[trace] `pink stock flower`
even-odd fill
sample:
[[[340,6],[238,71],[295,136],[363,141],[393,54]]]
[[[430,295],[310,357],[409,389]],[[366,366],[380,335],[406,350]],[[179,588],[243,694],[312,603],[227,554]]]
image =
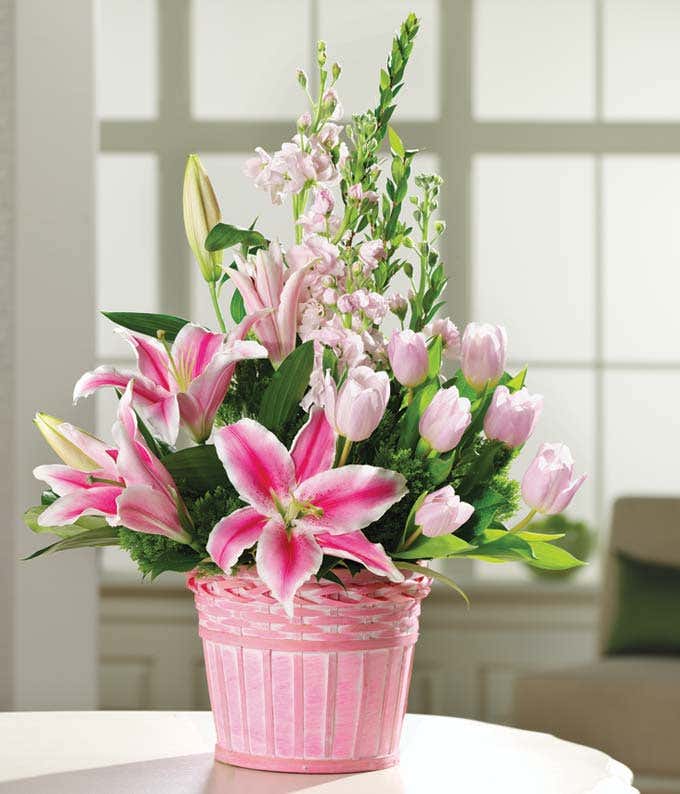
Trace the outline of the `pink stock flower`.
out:
[[[316,189],[311,207],[311,211],[328,217],[333,211],[335,206],[335,200],[332,193],[329,189],[321,187]]]
[[[102,387],[125,389],[134,378],[134,403],[143,418],[163,441],[172,445],[176,441],[181,421],[198,443],[204,441],[210,434],[216,413],[228,390],[237,362],[245,359],[266,357],[267,351],[257,343],[242,339],[256,318],[247,319],[228,336],[210,332],[195,324],[186,324],[179,332],[171,347],[167,348],[161,341],[149,336],[120,329],[119,333],[134,348],[139,372],[124,372],[105,365],[85,374],[77,382],[74,389],[74,401],[90,395]]]
[[[275,163],[270,155],[261,147],[256,147],[256,156],[248,159],[243,168],[244,174],[253,180],[254,184],[257,188],[269,192],[272,203],[279,206],[282,202],[287,183],[283,170],[280,170],[281,162]]]
[[[344,273],[344,264],[340,258],[338,248],[324,237],[317,235],[311,235],[302,243],[291,247],[286,254],[286,260],[292,270],[306,270],[306,279],[305,283],[311,295],[318,299],[329,285],[327,281],[333,277],[341,277]]]
[[[380,544],[372,544],[360,530],[377,519],[406,493],[405,480],[400,474],[373,466],[353,465],[332,469],[335,453],[336,437],[322,410],[314,408],[307,423],[297,435],[289,452],[271,432],[253,420],[243,419],[218,431],[215,440],[217,452],[233,485],[249,506],[237,510],[220,521],[211,532],[207,545],[208,553],[219,567],[228,572],[236,564],[242,552],[257,543],[256,559],[257,573],[290,617],[293,613],[293,599],[298,588],[319,569],[324,553],[357,561],[376,574],[398,581],[403,579]]]
[[[367,317],[375,323],[379,323],[387,313],[389,307],[387,299],[379,293],[375,292],[370,292],[364,289],[358,289],[351,293],[346,293],[338,297],[337,303],[337,307],[339,311],[345,314],[349,314],[361,312]]]
[[[307,273],[306,268],[285,270],[279,245],[273,242],[267,250],[258,250],[254,262],[237,257],[237,268],[229,271],[231,280],[242,295],[245,307],[252,321],[253,330],[267,351],[272,362],[277,365],[294,349],[296,342],[298,310],[301,299],[301,292]]]
[[[359,257],[363,265],[363,273],[367,276],[375,270],[381,261],[385,259],[386,255],[385,249],[382,240],[371,240],[363,243],[359,249]]]
[[[459,397],[458,389],[454,386],[437,390],[434,397],[421,416],[419,423],[419,431],[422,438],[436,451],[442,453],[447,452],[456,447],[471,422],[471,404],[468,398]]]
[[[466,523],[474,512],[474,506],[462,501],[456,494],[452,486],[448,485],[427,495],[415,515],[415,521],[417,525],[421,526],[423,534],[429,537],[433,537],[453,533]]]
[[[363,198],[363,191],[362,186],[359,182],[350,186],[347,191],[347,196],[351,199],[357,201],[361,201]]]
[[[406,314],[408,307],[408,300],[400,293],[393,293],[388,298],[388,304],[390,311],[403,320]]]
[[[357,366],[350,370],[339,391],[329,372],[326,377],[324,400],[326,415],[332,427],[342,436],[354,442],[365,440],[374,432],[383,417],[390,395],[390,384],[387,372],[376,372],[368,366]]]
[[[394,331],[387,346],[388,357],[395,377],[399,383],[408,388],[413,388],[423,383],[427,377],[429,366],[428,352],[424,336],[411,330]]]
[[[455,324],[448,318],[438,318],[427,324],[423,329],[423,333],[428,337],[441,336],[443,345],[443,357],[450,360],[455,359],[460,355],[460,349],[461,345],[460,334]]]
[[[574,477],[574,462],[569,448],[561,443],[544,443],[523,476],[521,487],[523,498],[527,505],[538,512],[550,515],[562,512],[568,505],[586,478],[585,474],[577,478]]]
[[[512,394],[506,386],[498,386],[495,391],[490,405],[484,419],[484,431],[488,439],[500,441],[512,448],[522,446],[532,433],[543,406],[543,397],[539,395],[530,395],[527,389],[523,388]]]
[[[463,335],[461,350],[461,367],[467,382],[477,390],[481,390],[489,383],[493,384],[498,381],[504,372],[507,343],[507,335],[504,327],[483,323],[473,323],[468,324]]]

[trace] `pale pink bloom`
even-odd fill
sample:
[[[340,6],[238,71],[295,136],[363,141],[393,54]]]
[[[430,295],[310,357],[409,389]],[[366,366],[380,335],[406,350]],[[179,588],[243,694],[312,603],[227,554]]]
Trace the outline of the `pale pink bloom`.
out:
[[[304,111],[299,117],[297,121],[297,127],[302,130],[306,130],[310,127],[312,123],[312,119],[311,115],[309,111]]]
[[[495,389],[492,400],[484,419],[484,431],[488,439],[500,441],[512,448],[522,446],[532,433],[543,406],[543,397],[537,394],[532,396],[525,387],[511,394],[507,387],[501,385]]]
[[[443,345],[443,357],[447,359],[456,359],[460,354],[460,349],[461,343],[459,330],[453,322],[448,318],[438,318],[427,324],[423,329],[423,332],[427,338],[441,336]]]
[[[302,243],[291,247],[286,254],[286,260],[291,268],[295,270],[306,269],[309,276],[316,274],[320,276],[341,276],[344,271],[344,266],[339,257],[339,252],[337,247],[324,237],[317,235],[312,235]]]
[[[391,312],[403,319],[406,313],[408,306],[408,301],[401,293],[392,293],[388,298],[388,305]]]
[[[229,271],[231,280],[242,295],[245,307],[252,321],[255,334],[266,349],[272,362],[277,365],[295,348],[296,342],[298,311],[307,270],[303,268],[297,270],[285,269],[280,248],[277,243],[272,243],[268,250],[259,250],[253,259],[245,260],[236,256],[237,268]]]
[[[336,181],[338,175],[330,153],[316,136],[311,136],[310,141],[312,146],[311,155],[311,161],[314,172],[314,179],[320,183],[332,183]]]
[[[428,374],[429,365],[428,352],[424,335],[410,330],[394,331],[387,346],[387,351],[391,367],[397,381],[408,388],[413,388],[424,382]]]
[[[332,306],[336,304],[337,300],[337,290],[330,288],[325,288],[322,294],[322,302],[327,305]]]
[[[331,191],[327,188],[320,187],[315,190],[314,197],[311,207],[312,212],[327,216],[333,212],[335,205],[335,200]]]
[[[384,317],[388,310],[388,306],[387,299],[379,293],[374,292],[370,292],[364,289],[360,289],[350,293],[345,293],[338,298],[337,305],[339,311],[346,314],[362,312],[375,323],[379,323]]]
[[[362,187],[360,183],[357,183],[350,186],[347,191],[347,194],[350,199],[357,201],[361,201],[363,197],[363,191]]]
[[[368,276],[378,267],[379,263],[385,259],[386,255],[385,249],[382,240],[365,241],[359,248],[359,257],[363,265],[363,269],[364,275]]]
[[[331,424],[340,435],[354,442],[366,440],[374,431],[384,415],[390,395],[390,384],[387,372],[376,372],[368,366],[358,366],[348,371],[346,378],[339,390],[329,372],[326,377],[326,388],[324,396],[326,416]]]
[[[256,147],[256,156],[247,160],[244,166],[244,173],[254,181],[255,187],[269,192],[272,203],[279,206],[282,202],[286,187],[286,179],[281,169],[282,165],[280,159],[275,161],[263,148]]]
[[[218,566],[228,573],[243,552],[257,543],[256,564],[258,574],[290,617],[293,613],[293,599],[298,588],[319,569],[324,553],[357,561],[375,573],[399,582],[403,578],[380,545],[369,542],[361,530],[377,519],[406,493],[405,480],[400,474],[373,466],[346,466],[332,470],[337,438],[321,409],[312,409],[309,420],[297,435],[289,452],[271,432],[253,420],[243,419],[218,431],[215,438],[216,450],[232,483],[248,506],[237,510],[220,521],[211,532],[207,545],[208,553]]]
[[[474,506],[462,501],[450,484],[427,495],[415,515],[415,523],[421,527],[423,534],[429,537],[433,537],[453,533],[467,522],[474,512]]]
[[[316,180],[316,169],[311,155],[303,151],[297,143],[291,142],[282,143],[281,150],[274,155],[273,166],[284,174],[286,181],[286,192],[299,193],[308,183]]]
[[[328,122],[322,126],[322,127],[315,137],[315,140],[327,149],[332,149],[339,145],[340,139],[340,135],[342,131],[342,127],[332,122]]]
[[[367,202],[375,204],[379,201],[379,194],[375,191],[365,191],[363,194],[363,200],[367,201]]]
[[[467,382],[477,390],[481,390],[489,383],[493,384],[498,381],[504,372],[507,346],[507,335],[504,327],[485,323],[473,323],[468,324],[463,335],[461,347],[461,367]]]
[[[350,313],[354,311],[355,307],[352,295],[346,293],[341,295],[337,299],[337,306],[338,310],[344,314]]]
[[[216,413],[228,390],[237,362],[245,359],[266,357],[267,352],[261,345],[243,339],[256,318],[248,318],[227,336],[210,332],[198,325],[187,323],[180,331],[168,350],[159,339],[122,329],[118,332],[134,349],[137,360],[138,372],[129,372],[106,366],[102,366],[83,375],[76,384],[74,390],[74,401],[89,396],[101,387],[112,387],[122,390],[134,379],[134,405],[144,420],[163,441],[174,445],[181,424],[185,426],[197,442],[203,442],[210,434]]]
[[[338,153],[338,157],[336,166],[338,171],[341,171],[344,167],[349,157],[349,150],[345,142],[343,141],[339,143]]]
[[[523,476],[521,487],[523,498],[527,505],[538,512],[550,515],[562,512],[568,505],[586,478],[585,474],[577,478],[574,477],[574,462],[569,448],[563,443],[544,443]]]
[[[326,317],[326,307],[320,302],[313,298],[302,304],[298,329],[301,339],[305,341],[310,338],[312,333],[321,327]]]
[[[422,438],[436,451],[442,453],[449,451],[457,446],[471,421],[470,400],[460,396],[457,388],[454,386],[438,390],[434,397],[421,416],[419,423],[419,431]]]

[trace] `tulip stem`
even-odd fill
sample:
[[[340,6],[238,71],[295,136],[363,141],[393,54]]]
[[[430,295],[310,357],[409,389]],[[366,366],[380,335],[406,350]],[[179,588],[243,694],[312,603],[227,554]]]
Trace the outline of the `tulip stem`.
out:
[[[421,535],[422,531],[420,527],[416,527],[409,537],[405,540],[401,547],[401,550],[404,550],[410,547],[420,535]]]
[[[344,443],[338,464],[338,467],[345,465],[349,455],[352,446],[352,442],[349,438],[345,438]]]
[[[226,334],[226,327],[217,296],[215,281],[210,281],[208,284],[213,306],[219,325],[221,332]]]
[[[509,533],[515,534],[527,527],[533,519],[536,514],[537,510],[535,509],[531,509],[528,514],[513,527],[509,530]]]

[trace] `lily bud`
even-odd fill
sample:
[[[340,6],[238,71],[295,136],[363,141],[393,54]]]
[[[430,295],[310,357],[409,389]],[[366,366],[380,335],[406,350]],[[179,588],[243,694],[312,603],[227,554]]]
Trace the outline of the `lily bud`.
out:
[[[221,212],[211,183],[198,156],[192,153],[187,159],[184,178],[183,193],[183,211],[186,237],[204,278],[207,282],[216,282],[221,274],[222,251],[208,252],[205,248],[205,240],[211,230],[221,219]]]
[[[97,470],[101,467],[63,434],[59,430],[65,423],[59,419],[44,413],[36,413],[34,423],[47,443],[62,461],[72,468],[85,472]]]

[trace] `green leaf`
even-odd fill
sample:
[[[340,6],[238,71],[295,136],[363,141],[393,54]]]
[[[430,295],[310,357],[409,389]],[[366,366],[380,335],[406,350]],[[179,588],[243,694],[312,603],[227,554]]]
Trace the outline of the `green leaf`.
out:
[[[437,382],[427,381],[424,385],[419,388],[415,393],[411,403],[407,409],[401,420],[402,424],[400,438],[400,448],[405,449],[415,449],[417,443],[419,438],[419,431],[418,427],[420,418],[438,390],[439,386]]]
[[[543,570],[556,571],[567,570],[587,564],[579,560],[570,553],[564,549],[546,542],[529,542],[534,557],[525,561],[531,566]]]
[[[314,361],[313,341],[309,340],[292,351],[283,361],[274,374],[262,397],[259,414],[259,421],[266,427],[274,432],[278,431],[288,420],[296,409],[308,387]]]
[[[474,535],[476,536],[486,532],[488,535],[488,528],[493,521],[500,510],[507,505],[507,499],[503,496],[489,487],[480,498],[472,502],[475,510],[468,522],[464,526],[472,530]]]
[[[502,377],[499,384],[506,386],[511,392],[519,391],[524,385],[527,373],[527,367],[525,366],[520,372],[513,376],[506,372]]]
[[[217,455],[214,445],[206,444],[187,448],[163,457],[162,462],[182,491],[185,489],[191,493],[201,495],[218,487],[228,485],[228,479],[224,468]]]
[[[187,324],[187,320],[172,315],[148,313],[126,312],[102,312],[103,315],[113,322],[133,331],[156,337],[159,330],[165,332],[165,337],[169,342],[173,341],[183,326]]]
[[[394,129],[389,125],[387,130],[388,134],[388,138],[390,146],[395,155],[402,159],[405,157],[405,149],[401,139]]]
[[[380,88],[384,91],[389,88],[390,83],[390,79],[388,74],[385,70],[381,68],[380,73]]]
[[[456,591],[463,599],[469,608],[470,602],[466,593],[450,578],[438,571],[415,564],[400,561],[396,561],[395,565],[398,569],[418,572],[442,582]]]
[[[456,453],[455,449],[450,452],[427,460],[428,469],[432,479],[433,484],[437,485],[447,480],[451,472]]]
[[[72,524],[64,526],[41,526],[38,522],[39,516],[46,510],[48,505],[41,505],[29,508],[23,515],[23,522],[34,532],[40,534],[54,534],[61,538],[66,538],[78,535],[90,530],[99,529],[108,526],[104,518],[97,516],[84,516],[80,518]]]
[[[428,559],[448,557],[475,549],[475,547],[453,534],[434,537],[427,537],[421,534],[409,548],[394,552],[391,556],[401,559]]]
[[[516,534],[523,539],[530,542],[533,541],[537,541],[552,542],[565,537],[565,533],[542,533],[524,530],[517,533]]]
[[[107,526],[79,533],[71,537],[65,538],[55,543],[41,549],[22,559],[27,560],[36,558],[43,555],[65,550],[89,547],[100,547],[118,545],[118,528]]]
[[[409,513],[400,539],[399,546],[402,547],[405,541],[416,529],[415,517],[416,513],[424,501],[429,492],[424,491],[415,501]]]
[[[531,546],[517,535],[509,532],[495,531],[489,530],[477,541],[489,538],[488,542],[481,542],[476,549],[468,552],[462,552],[460,556],[492,562],[502,562],[522,560],[527,562],[534,559],[534,554]]]
[[[247,313],[245,307],[243,298],[239,290],[237,288],[233,293],[230,305],[230,311],[232,318],[236,324],[239,324],[245,317]]]
[[[428,377],[432,379],[436,378],[438,376],[441,369],[443,345],[442,337],[438,335],[431,342],[428,349],[428,358],[429,362]]]
[[[204,557],[197,553],[191,555],[175,550],[170,550],[155,560],[152,565],[148,573],[148,577],[152,581],[157,578],[160,574],[167,571],[178,572],[188,572],[197,566]]]
[[[238,245],[255,246],[261,247],[266,246],[267,241],[261,233],[251,229],[244,229],[230,225],[231,224],[218,223],[208,234],[205,241],[205,247],[209,252],[218,251]]]

